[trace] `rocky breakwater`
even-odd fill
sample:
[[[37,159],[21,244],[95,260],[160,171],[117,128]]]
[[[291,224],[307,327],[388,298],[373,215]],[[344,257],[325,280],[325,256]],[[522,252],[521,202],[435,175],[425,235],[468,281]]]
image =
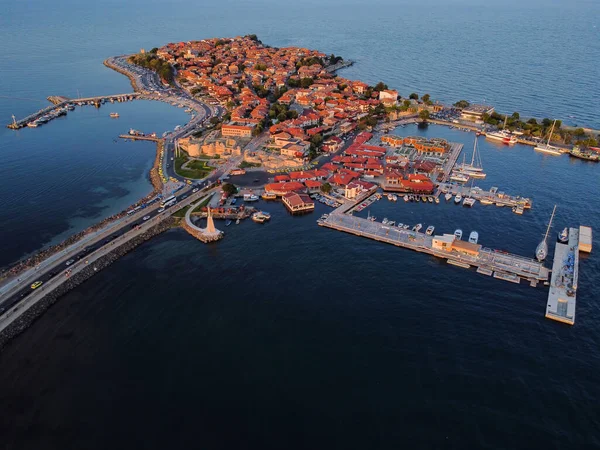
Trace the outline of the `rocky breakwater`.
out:
[[[138,85],[136,79],[133,74],[114,64],[113,61],[114,58],[108,58],[102,63],[107,67],[119,73],[128,77],[135,92],[141,91],[141,89]]]
[[[24,331],[51,306],[56,302],[65,294],[98,272],[111,264],[124,255],[133,250],[144,242],[174,226],[176,222],[175,218],[170,218],[163,221],[115,248],[111,251],[95,260],[90,261],[89,265],[76,272],[69,278],[65,279],[53,289],[42,297],[36,300],[5,328],[0,333],[0,350],[13,338],[17,336]]]

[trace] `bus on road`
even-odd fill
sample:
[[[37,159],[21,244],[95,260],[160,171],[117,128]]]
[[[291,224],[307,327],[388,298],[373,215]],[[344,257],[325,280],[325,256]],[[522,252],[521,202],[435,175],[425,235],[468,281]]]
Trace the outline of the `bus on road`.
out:
[[[170,203],[175,200],[176,202],[176,197],[173,195],[170,196],[162,200],[161,207],[166,207],[168,203]]]

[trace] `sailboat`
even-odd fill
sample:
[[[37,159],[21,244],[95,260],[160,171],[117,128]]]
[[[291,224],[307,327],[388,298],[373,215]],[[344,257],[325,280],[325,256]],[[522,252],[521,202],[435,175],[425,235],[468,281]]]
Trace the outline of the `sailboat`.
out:
[[[551,228],[553,219],[555,214],[556,206],[555,205],[545,234],[543,239],[538,245],[535,252],[537,260],[541,262],[547,257],[548,251],[547,238]]]
[[[471,197],[473,186],[473,179],[471,182],[471,186],[469,190],[468,196],[464,198],[463,202],[463,206],[471,207],[475,204],[476,200],[475,199]]]
[[[477,147],[477,135],[474,141],[474,145],[471,163],[469,164],[462,163],[462,164],[456,166],[456,168],[459,172],[472,178],[477,178],[482,179],[486,177],[486,175],[483,171],[480,154]]]
[[[555,119],[552,126],[546,143],[537,145],[534,149],[541,152],[553,155],[561,155],[561,150],[557,147],[550,145],[550,143],[553,133],[554,128],[556,123],[556,119]]]

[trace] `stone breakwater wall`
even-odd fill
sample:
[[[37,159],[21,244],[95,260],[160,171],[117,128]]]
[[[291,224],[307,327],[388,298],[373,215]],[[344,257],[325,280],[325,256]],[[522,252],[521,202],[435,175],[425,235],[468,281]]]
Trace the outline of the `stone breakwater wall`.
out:
[[[138,86],[134,76],[129,72],[113,64],[112,63],[110,58],[103,62],[104,65],[109,68],[121,74],[126,76],[130,81],[133,88],[135,92],[138,92],[142,89]]]
[[[107,267],[124,255],[133,250],[144,242],[172,227],[176,222],[174,218],[170,218],[165,220],[141,234],[120,245],[107,254],[99,258],[49,292],[43,297],[21,314],[22,315],[0,333],[0,349],[2,349],[10,340],[23,332],[50,307],[61,298],[65,294],[79,285],[99,271]]]

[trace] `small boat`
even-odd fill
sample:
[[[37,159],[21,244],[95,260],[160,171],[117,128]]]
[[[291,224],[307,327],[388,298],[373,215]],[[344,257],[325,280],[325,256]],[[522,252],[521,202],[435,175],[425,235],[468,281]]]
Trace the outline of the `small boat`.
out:
[[[445,200],[448,201],[451,199],[452,199],[452,194],[448,192],[448,193],[445,194]]]
[[[268,220],[268,217],[263,214],[261,211],[253,213],[251,217],[253,221],[257,223],[261,223],[261,224]]]
[[[518,205],[517,205],[512,208],[512,212],[516,214],[521,215],[524,213],[524,208],[522,206]]]
[[[257,195],[253,194],[244,194],[243,198],[245,202],[251,202],[258,201],[259,199],[259,197]]]
[[[462,238],[463,233],[461,229],[456,229],[454,233],[455,239],[459,240],[463,239]]]
[[[543,239],[538,245],[535,252],[536,258],[541,262],[547,257],[548,251],[547,238],[551,228],[556,209],[556,205],[555,205]]]
[[[410,229],[410,225],[406,224],[404,224],[403,228],[404,230],[408,230]]]
[[[226,220],[225,225],[226,226],[230,226],[232,222],[231,220]]]
[[[404,225],[403,223],[398,223],[397,227],[401,229],[405,226]]]
[[[478,242],[478,238],[479,236],[477,231],[472,231],[469,236],[468,242],[473,244],[477,244]]]
[[[459,193],[458,193],[455,198],[454,201],[456,204],[460,204],[462,200],[462,195]]]
[[[434,233],[435,227],[432,225],[431,225],[427,227],[426,232],[427,235],[430,236]]]
[[[567,227],[565,227],[562,231],[558,233],[558,241],[562,243],[567,243],[569,238],[569,232]]]
[[[469,179],[469,177],[461,172],[452,172],[451,177],[450,175],[450,180],[459,182],[464,183],[466,183]]]
[[[417,232],[422,228],[422,224],[420,223],[418,224],[417,224],[413,227],[413,231]]]
[[[382,220],[382,224],[384,225],[388,225],[389,222],[387,218],[385,218]]]
[[[427,201],[427,197],[425,196],[421,196],[421,201],[424,203],[428,202]]]
[[[487,198],[482,198],[479,200],[481,204],[488,205],[492,205],[493,203],[493,201]]]
[[[439,197],[435,197],[434,202],[437,204],[441,203],[440,202]]]
[[[405,202],[408,202],[409,201],[409,197],[406,195],[405,194],[403,198]]]
[[[463,201],[463,206],[470,207],[471,207],[475,204],[476,200],[474,198],[470,197],[465,197]]]
[[[239,217],[236,221],[236,225],[239,225],[240,224],[240,220]]]
[[[431,203],[433,203],[434,199],[433,201],[433,197],[429,196],[428,198],[428,202]]]
[[[118,118],[119,116],[120,115],[116,112],[112,112],[108,115],[112,118]]]
[[[276,200],[277,197],[275,193],[266,191],[260,196],[265,200]]]
[[[393,195],[391,194],[387,194],[387,198],[389,201],[393,201]]]
[[[395,221],[391,220],[389,221],[388,221],[387,225],[390,226],[395,226]]]
[[[398,200],[397,194],[396,196],[395,193],[392,197],[392,201],[395,202]]]

